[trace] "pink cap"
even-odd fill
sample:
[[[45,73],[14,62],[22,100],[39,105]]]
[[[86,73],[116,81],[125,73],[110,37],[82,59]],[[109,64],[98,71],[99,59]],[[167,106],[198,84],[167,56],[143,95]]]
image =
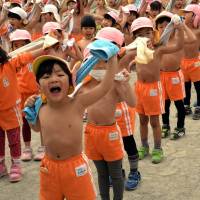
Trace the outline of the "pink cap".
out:
[[[158,16],[157,14],[155,21],[156,21],[161,18],[164,17],[172,18],[173,16],[174,15],[170,12],[166,11],[162,11]]]
[[[122,46],[122,45],[124,41],[124,34],[122,32],[115,28],[111,27],[105,27],[98,31],[95,38],[98,39],[104,39],[114,42],[119,45]]]
[[[15,3],[20,5],[21,7],[22,3],[22,0],[10,0],[10,3]]]
[[[124,7],[126,8],[130,11],[133,11],[138,12],[138,11],[137,7],[133,4],[129,4]]]
[[[103,16],[108,15],[113,18],[116,22],[119,20],[119,17],[117,13],[113,11],[111,11],[107,13]]]
[[[9,37],[10,37],[10,41],[12,42],[13,41],[23,40],[27,40],[31,41],[31,35],[28,31],[20,29],[19,29],[15,30],[15,31],[11,33]]]
[[[196,4],[189,4],[191,5],[187,5],[183,10],[183,11],[188,12],[192,12],[196,15],[195,16],[193,23],[194,27],[197,28],[200,24],[200,5]]]
[[[152,28],[153,30],[153,24],[151,20],[149,18],[145,17],[140,17],[138,18],[132,22],[131,29],[131,33],[132,33],[141,28]]]
[[[44,24],[42,29],[43,33],[43,35],[50,33],[52,30],[62,30],[60,24],[56,22],[48,22]]]

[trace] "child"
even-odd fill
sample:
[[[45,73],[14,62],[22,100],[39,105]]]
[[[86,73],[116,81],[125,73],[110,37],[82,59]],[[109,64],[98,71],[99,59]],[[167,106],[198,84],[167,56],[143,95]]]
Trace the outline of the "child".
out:
[[[111,11],[107,13],[104,15],[104,18],[102,22],[102,27],[116,27],[117,26],[118,16],[114,11]]]
[[[135,38],[140,37],[144,37],[149,38],[148,47],[153,50],[152,53],[153,58],[147,62],[142,60],[136,61],[136,70],[138,79],[135,85],[135,89],[137,100],[136,107],[136,111],[138,112],[140,120],[140,130],[142,146],[139,150],[139,159],[142,159],[149,154],[148,133],[148,124],[150,119],[150,124],[153,130],[154,144],[154,148],[152,152],[152,162],[156,164],[161,162],[163,159],[163,151],[161,145],[161,131],[159,119],[159,115],[164,113],[164,104],[162,88],[160,81],[160,67],[161,57],[165,54],[173,53],[181,48],[183,39],[183,31],[181,25],[177,26],[178,33],[177,38],[178,38],[176,44],[167,46],[161,46],[156,49],[153,45],[153,25],[151,20],[145,17],[140,17],[133,22],[131,27],[131,31]]]
[[[4,50],[0,46],[0,91],[1,95],[0,102],[0,177],[1,177],[7,174],[7,169],[5,163],[5,135],[7,135],[9,146],[10,147],[11,161],[12,162],[9,177],[10,182],[16,182],[21,180],[22,176],[20,160],[21,153],[20,136],[21,115],[20,104],[20,94],[17,87],[17,83],[16,70],[24,66],[36,57],[42,53],[42,50],[36,50],[29,53],[25,53],[18,56],[14,58],[10,58]]]
[[[88,15],[87,15],[83,17],[81,21],[81,27],[82,33],[84,37],[84,38],[81,39],[78,43],[79,49],[80,47],[82,54],[84,50],[87,45],[92,42],[93,37],[94,38],[96,30],[96,25],[95,20],[92,16]]]
[[[57,57],[51,56],[40,56],[33,64],[33,70],[36,75],[36,79],[39,84],[41,92],[46,96],[47,103],[42,105],[40,109],[36,124],[32,125],[32,128],[36,131],[41,131],[46,149],[46,154],[41,164],[40,171],[40,200],[70,199],[79,200],[95,200],[96,198],[89,167],[86,158],[82,152],[82,131],[83,127],[82,118],[85,109],[89,106],[97,101],[109,91],[110,87],[112,87],[114,75],[116,71],[116,58],[115,56],[110,59],[107,64],[108,69],[104,80],[96,87],[89,90],[85,93],[79,93],[72,98],[67,95],[72,89],[72,76],[65,61]],[[27,101],[26,106],[32,107],[34,105],[36,97],[33,96]]]
[[[171,139],[177,139],[185,135],[184,120],[185,122],[185,112],[183,100],[185,96],[184,79],[182,71],[180,70],[180,66],[183,55],[183,42],[182,44],[182,48],[176,52],[166,55],[163,56],[161,62],[161,73],[160,75],[163,88],[165,95],[165,112],[162,116],[163,125],[162,128],[162,137],[164,138],[169,136],[170,134],[170,125],[169,121],[170,107],[171,101],[174,101],[174,103],[176,107],[178,115],[176,116],[178,117],[177,122],[177,126],[174,130],[171,135]],[[156,26],[159,31],[160,35],[162,34],[173,15],[173,14],[166,11],[164,11],[157,16],[156,21]],[[168,44],[174,44],[176,40],[177,36],[175,30],[171,35]],[[191,32],[185,25],[184,28],[187,38],[190,39],[192,34]],[[197,41],[195,40],[190,40],[191,43]]]
[[[181,68],[183,71],[185,82],[186,97],[184,100],[186,115],[191,114],[192,114],[192,111],[190,106],[191,90],[191,82],[195,83],[194,84],[195,89],[197,97],[197,107],[196,107],[193,115],[193,119],[195,120],[199,120],[200,118],[200,70],[199,65],[200,67],[199,61],[200,63],[199,57],[200,39],[200,29],[199,31],[200,23],[200,5],[192,4],[194,5],[189,5],[184,9],[185,17],[185,22],[186,24],[191,30],[195,36],[197,40],[197,42],[186,44],[185,44],[184,48],[185,56],[184,54],[184,59],[182,61]]]
[[[21,95],[21,106],[22,110],[24,108],[24,104],[25,102],[28,97],[38,93],[38,88],[36,80],[34,74],[33,75],[32,70],[31,59],[29,63],[24,67],[20,68],[17,73],[17,79],[18,83],[19,91]],[[31,131],[29,125],[23,114],[23,121],[22,132],[23,138],[25,145],[25,147],[22,153],[21,160],[24,161],[28,161],[32,160],[33,156],[31,145]],[[31,42],[31,36],[29,32],[25,30],[19,29],[17,29],[17,30],[10,34],[11,49],[13,51]],[[34,160],[40,161],[42,158],[44,153],[44,149],[41,145],[38,149],[37,153],[34,158]]]
[[[117,126],[115,116],[116,104],[120,102],[124,101],[131,107],[135,105],[135,100],[133,92],[128,82],[129,73],[124,69],[125,80],[121,82],[117,80],[113,86],[105,96],[87,109],[88,115],[88,122],[85,129],[85,148],[86,154],[89,159],[93,160],[97,170],[98,175],[98,179],[100,194],[102,199],[110,199],[109,190],[109,176],[111,177],[113,186],[114,200],[122,200],[123,196],[124,186],[122,172],[122,168],[123,148],[121,142],[121,138],[120,131]],[[124,37],[122,33],[118,30],[111,27],[107,27],[100,30],[97,34],[95,38],[98,39],[105,39],[115,43],[120,47],[121,47],[124,41]],[[101,84],[102,77],[98,78],[98,73],[103,74],[105,67],[106,63],[101,61],[90,74],[92,78],[90,82],[86,84],[84,89],[87,90]],[[118,62],[113,64],[118,67]]]

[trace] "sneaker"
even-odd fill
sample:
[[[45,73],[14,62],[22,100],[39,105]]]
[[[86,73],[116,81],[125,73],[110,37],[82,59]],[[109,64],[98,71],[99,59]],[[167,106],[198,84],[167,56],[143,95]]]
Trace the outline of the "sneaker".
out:
[[[160,163],[163,159],[164,157],[163,150],[161,149],[153,149],[152,154],[152,163],[156,164]]]
[[[145,158],[149,153],[149,147],[147,147],[141,146],[138,151],[139,156],[139,160],[141,160]]]
[[[193,115],[193,120],[199,120],[200,118],[200,107],[196,107]]]
[[[170,138],[171,140],[175,140],[185,135],[185,128],[175,128],[173,133],[172,134]]]
[[[0,178],[7,175],[7,169],[5,164],[4,161],[1,161],[0,164]]]
[[[19,164],[12,163],[9,175],[9,181],[12,182],[19,182],[22,178],[22,176],[21,165]]]
[[[31,161],[33,157],[32,150],[30,147],[26,147],[23,151],[21,156],[21,160],[24,161]]]
[[[188,106],[185,106],[185,115],[191,115],[192,114],[192,110],[190,106],[186,105]]]
[[[43,158],[45,154],[45,148],[42,146],[40,146],[37,151],[36,155],[34,157],[34,161],[41,161]]]
[[[162,131],[161,135],[162,133],[162,138],[167,138],[170,134],[170,126],[168,125],[163,125],[162,127]]]
[[[139,184],[141,180],[141,176],[139,171],[135,171],[137,172],[130,172],[129,177],[128,175],[128,179],[125,183],[125,189],[128,191],[135,190]]]

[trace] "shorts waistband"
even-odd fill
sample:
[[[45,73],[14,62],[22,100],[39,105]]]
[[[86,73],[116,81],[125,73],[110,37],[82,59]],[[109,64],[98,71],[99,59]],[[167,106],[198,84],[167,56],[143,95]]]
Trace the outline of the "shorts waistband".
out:
[[[56,163],[60,163],[60,164],[68,162],[72,162],[78,160],[78,159],[86,157],[87,156],[83,153],[79,154],[80,155],[75,155],[66,159],[62,160],[59,160],[53,159],[45,153],[44,158],[42,159],[46,160]]]
[[[160,70],[160,73],[163,74],[173,74],[178,72],[182,70],[180,68],[175,71],[166,71]]]
[[[91,123],[87,123],[86,126],[87,127],[98,129],[102,129],[113,128],[113,129],[117,127],[116,121],[114,124],[110,125],[98,125]]]

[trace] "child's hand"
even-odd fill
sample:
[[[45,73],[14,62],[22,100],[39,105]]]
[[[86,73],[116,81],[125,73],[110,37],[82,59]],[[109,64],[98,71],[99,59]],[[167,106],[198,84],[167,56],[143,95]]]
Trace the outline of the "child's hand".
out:
[[[24,105],[24,107],[33,107],[37,98],[38,98],[38,95],[33,95],[29,97],[26,101]]]
[[[107,64],[107,67],[114,67],[118,65],[117,55],[116,55],[112,57],[108,60]]]

